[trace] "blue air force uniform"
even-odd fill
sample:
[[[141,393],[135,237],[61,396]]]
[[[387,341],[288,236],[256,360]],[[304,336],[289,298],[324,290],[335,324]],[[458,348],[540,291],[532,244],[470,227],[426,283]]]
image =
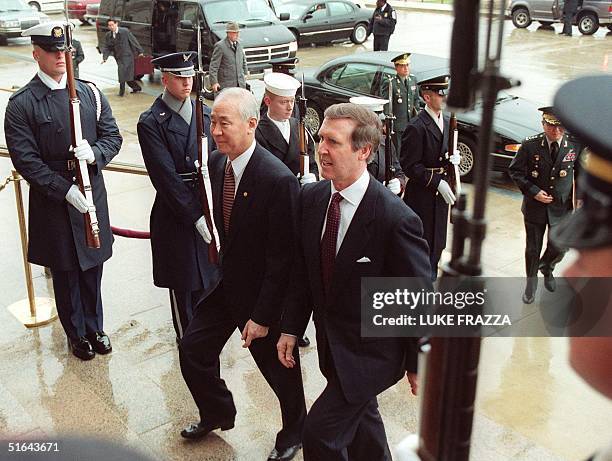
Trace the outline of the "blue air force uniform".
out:
[[[155,286],[169,288],[172,313],[177,338],[181,338],[193,315],[193,311],[199,300],[215,288],[220,278],[219,269],[208,262],[208,246],[196,229],[195,222],[203,215],[195,163],[198,158],[195,102],[189,99],[184,102],[190,105],[190,109],[170,107],[180,102],[166,91],[140,117],[137,127],[139,141],[144,161],[156,194],[150,217],[150,228],[153,265],[153,277]],[[151,61],[164,72],[169,68],[176,76],[189,77],[194,75],[193,66],[194,52],[170,54]],[[216,148],[210,135],[210,108],[203,106],[204,133],[208,140],[208,152]],[[185,113],[191,114],[188,124],[184,118]],[[207,199],[212,205],[212,196]]]
[[[68,89],[65,84],[65,74],[59,84],[49,76],[40,71],[31,81],[10,97],[5,116],[5,130],[7,144],[14,167],[30,185],[29,200],[29,226],[28,259],[31,263],[49,267],[52,274],[55,298],[59,318],[72,346],[80,341],[84,354],[83,358],[92,358],[94,354],[84,337],[94,336],[103,330],[103,317],[100,287],[103,263],[111,257],[113,238],[110,227],[106,192],[102,170],[120,150],[122,138],[107,100],[101,92],[91,84],[76,79],[76,90],[80,103],[82,137],[89,142],[96,159],[88,168],[100,231],[99,235],[101,248],[87,248],[84,215],[66,201],[67,192],[76,182],[75,156],[71,151],[71,136]],[[31,36],[33,43],[47,52],[61,51],[64,47],[64,37],[61,23],[45,23],[23,32],[27,36]]]

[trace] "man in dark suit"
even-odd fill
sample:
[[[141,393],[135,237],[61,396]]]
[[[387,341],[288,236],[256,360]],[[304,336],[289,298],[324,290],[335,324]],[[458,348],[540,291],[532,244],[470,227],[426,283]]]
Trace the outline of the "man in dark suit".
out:
[[[373,51],[387,51],[390,37],[394,32],[397,21],[396,12],[386,0],[376,0],[376,8],[369,22],[368,31],[368,36],[373,33],[374,35]]]
[[[564,128],[553,112],[552,106],[540,108],[543,114],[542,123],[544,132],[525,139],[510,165],[509,172],[514,182],[523,194],[522,211],[524,217],[526,236],[525,258],[527,282],[523,298],[524,303],[531,304],[534,300],[538,282],[537,277],[538,269],[542,272],[546,289],[553,292],[556,287],[553,271],[557,263],[561,261],[566,250],[555,245],[550,238],[551,231],[573,210],[574,190],[574,168],[578,166],[579,148],[566,136]],[[544,235],[548,227],[549,235],[546,250],[541,256]]]
[[[322,176],[329,179],[304,186],[300,199],[299,230],[299,257],[296,262],[292,288],[293,297],[283,318],[283,333],[277,347],[280,362],[291,370],[299,366],[294,359],[296,336],[301,335],[312,310],[316,329],[320,368],[327,380],[327,386],[312,406],[306,420],[303,439],[305,461],[367,460],[378,461],[391,459],[382,420],[379,413],[376,396],[406,375],[413,390],[416,394],[416,342],[406,338],[361,338],[361,277],[422,277],[429,286],[430,269],[426,242],[422,237],[422,228],[419,218],[395,195],[368,174],[367,163],[380,139],[381,122],[372,111],[351,103],[329,106],[319,133],[320,139],[319,149]]]
[[[197,136],[204,136],[208,142],[203,145],[203,160],[207,159],[207,152],[214,150],[214,143],[210,134],[210,109],[203,104],[203,133],[197,133],[196,112],[195,102],[190,99],[193,81],[195,52],[172,53],[155,59],[151,62],[162,71],[163,94],[158,97],[150,108],[141,115],[137,126],[139,142],[144,161],[156,194],[150,218],[151,245],[153,260],[153,275],[155,286],[169,288],[171,311],[177,340],[182,337],[192,317],[199,300],[211,293],[221,280],[218,266],[209,263],[208,253],[211,236],[206,227],[200,197],[199,185],[195,163],[198,159]]]
[[[82,140],[72,153],[71,142],[69,93],[66,82],[64,22],[46,22],[24,31],[22,35],[31,37],[34,48],[33,55],[39,66],[38,74],[26,85],[12,95],[6,108],[5,121],[6,141],[14,167],[30,185],[29,203],[28,261],[51,269],[57,311],[68,340],[69,348],[75,356],[83,360],[93,359],[95,353],[106,354],[112,351],[110,340],[103,330],[103,308],[101,296],[101,283],[103,263],[111,257],[113,238],[110,226],[106,192],[102,170],[118,153],[122,143],[122,138],[106,98],[94,85],[76,80],[76,90],[80,105]],[[84,213],[88,213],[93,204],[80,192],[76,179],[75,165],[79,160],[86,162],[93,194],[93,199],[99,230],[100,248],[87,247]]]
[[[124,96],[125,92],[125,82],[131,87],[133,94],[143,90],[135,79],[134,74],[134,60],[135,56],[143,56],[143,50],[137,40],[129,29],[119,26],[117,21],[109,18],[107,22],[109,30],[106,34],[102,45],[103,65],[112,53],[116,61],[118,72],[118,78],[120,85],[119,96]]]
[[[579,2],[579,0],[564,0],[563,5],[563,27],[562,31],[560,35],[572,36],[572,24],[580,3],[580,7],[582,2]]]
[[[189,426],[181,434],[184,438],[197,439],[218,428],[224,430],[233,427],[236,410],[231,393],[220,376],[219,354],[232,333],[238,328],[242,331],[243,347],[248,347],[258,367],[280,401],[283,429],[277,434],[275,447],[270,455],[269,460],[288,460],[293,458],[301,446],[301,434],[306,411],[300,368],[287,369],[277,361],[276,344],[280,335],[279,326],[290,273],[294,260],[295,230],[295,210],[299,187],[298,181],[282,162],[255,142],[255,131],[259,115],[259,107],[253,95],[245,89],[229,88],[219,94],[213,105],[211,131],[218,149],[211,154],[209,164],[212,182],[216,225],[220,235],[221,249],[220,255],[223,280],[215,290],[199,304],[179,347],[182,373],[200,411],[200,423]],[[299,361],[297,351],[293,357]]]
[[[457,151],[447,159],[448,145],[449,119],[443,115],[448,85],[448,77],[444,76],[420,82],[420,92],[427,106],[407,125],[401,144],[400,162],[404,171],[409,179],[404,196],[405,203],[413,209],[423,222],[424,236],[429,245],[432,280],[437,279],[437,268],[442,252],[446,245],[447,226],[449,206],[454,204],[455,198],[448,181],[447,174],[444,167],[449,163],[458,164],[460,159]]]
[[[225,88],[236,87],[247,88],[246,79],[248,72],[246,57],[244,50],[239,40],[240,27],[236,22],[230,22],[226,24],[226,38],[217,42],[214,47],[210,62],[209,69],[210,82],[212,86],[212,90],[216,93]]]

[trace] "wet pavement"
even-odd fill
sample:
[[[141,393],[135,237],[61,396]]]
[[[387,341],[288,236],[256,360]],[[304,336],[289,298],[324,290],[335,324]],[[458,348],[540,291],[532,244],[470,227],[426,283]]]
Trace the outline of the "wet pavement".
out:
[[[0,434],[10,440],[52,438],[68,432],[106,437],[137,448],[160,460],[264,460],[272,446],[281,419],[275,398],[235,334],[222,354],[222,374],[235,396],[238,412],[235,429],[210,436],[198,443],[184,442],[177,434],[184,425],[195,420],[198,414],[180,374],[167,292],[153,286],[149,241],[116,238],[113,257],[105,266],[103,285],[105,328],[113,340],[114,353],[84,363],[68,354],[60,322],[34,330],[25,330],[5,308],[26,297],[13,190],[10,184],[0,195],[0,397]],[[567,365],[566,339],[531,338],[499,339],[483,340],[472,454],[473,460],[580,460],[609,441],[612,424],[612,404],[586,386]],[[519,31],[507,20],[502,70],[524,83],[510,92],[542,104],[549,104],[557,88],[565,81],[585,73],[608,71],[612,39],[604,28],[592,36],[561,37],[548,30],[538,30],[535,25]],[[524,235],[519,194],[503,175],[496,174],[488,196],[488,234],[483,254],[485,275],[518,276],[523,274]],[[96,82],[109,99],[125,141],[117,161],[143,164],[136,136],[136,119],[161,91],[159,83],[144,82],[144,93],[119,98],[114,60],[100,66],[93,27],[80,27],[75,34],[82,42],[86,58],[80,68],[82,77]],[[398,30],[392,37],[389,48],[448,57],[452,19],[451,15],[400,11]],[[147,177],[109,172],[105,174],[113,226],[146,230],[154,193]],[[419,399],[411,396],[403,381],[380,396],[380,406],[391,445],[398,443],[408,432],[415,432]],[[26,84],[36,71],[27,39],[14,39],[0,49],[0,111],[2,119],[11,86]],[[317,66],[333,57],[372,49],[371,39],[361,46],[347,44],[299,49],[300,65]],[[308,406],[323,388],[315,345],[302,350],[302,365]],[[37,296],[50,296],[51,288],[40,267],[33,266]],[[0,158],[0,181],[10,174],[10,160]],[[565,267],[573,255],[569,254],[559,268]],[[310,324],[308,336],[315,338]]]

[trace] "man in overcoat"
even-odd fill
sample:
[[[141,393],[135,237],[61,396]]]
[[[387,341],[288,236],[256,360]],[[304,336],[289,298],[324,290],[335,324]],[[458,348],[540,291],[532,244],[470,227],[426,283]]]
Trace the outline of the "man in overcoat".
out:
[[[206,135],[207,144],[203,144],[203,160],[207,159],[206,153],[214,150],[214,142],[210,134],[210,109],[203,104],[203,133],[197,133],[196,106],[190,97],[193,81],[195,52],[171,53],[155,59],[151,62],[162,71],[163,94],[156,99],[151,107],[140,116],[137,128],[142,155],[152,183],[156,190],[156,196],[150,216],[150,228],[153,263],[153,275],[155,286],[169,288],[171,311],[177,339],[182,338],[198,302],[213,290],[220,281],[220,269],[208,261],[208,248],[212,234],[205,231],[203,211],[195,163],[198,159],[197,136]],[[209,205],[212,204],[212,197],[208,197]]]
[[[226,24],[226,38],[217,42],[214,47],[209,67],[210,84],[212,85],[212,90],[216,93],[225,88],[236,87],[247,88],[246,79],[248,71],[245,52],[239,40],[240,29],[238,24],[234,22],[230,22]]]
[[[51,268],[55,300],[59,318],[67,336],[69,348],[76,357],[85,360],[93,359],[95,353],[106,354],[112,350],[110,340],[103,330],[103,309],[100,289],[103,263],[111,257],[113,238],[110,227],[106,191],[102,171],[118,152],[123,141],[106,98],[94,85],[76,79],[77,95],[80,101],[81,125],[83,141],[72,151],[65,55],[64,22],[47,22],[28,29],[21,34],[32,38],[34,58],[40,68],[32,80],[10,97],[5,116],[6,141],[14,167],[29,184],[29,221],[28,262]],[[86,232],[84,215],[94,204],[99,228],[100,248],[89,248],[86,243]],[[95,203],[89,203],[76,184],[77,159],[86,161]]]
[[[455,198],[450,186],[445,168],[450,162],[458,164],[460,160],[457,151],[447,158],[449,129],[449,119],[443,115],[448,85],[448,77],[444,76],[420,82],[420,90],[426,105],[417,116],[410,121],[405,130],[401,144],[400,161],[403,170],[408,177],[408,181],[404,196],[405,203],[413,209],[423,222],[424,236],[429,245],[432,280],[437,279],[437,268],[442,252],[446,245],[447,227],[449,216],[449,206],[454,204]]]
[[[119,96],[124,96],[126,82],[130,87],[133,93],[140,92],[142,88],[135,79],[134,74],[134,57],[143,55],[143,50],[136,38],[129,29],[119,26],[118,22],[113,19],[108,19],[107,23],[109,30],[106,34],[102,47],[103,63],[105,63],[110,55],[113,55],[117,63],[118,75],[120,86]]]
[[[394,32],[397,21],[396,12],[386,0],[376,0],[376,8],[369,22],[368,31],[368,36],[374,33],[373,51],[387,51],[390,37]]]

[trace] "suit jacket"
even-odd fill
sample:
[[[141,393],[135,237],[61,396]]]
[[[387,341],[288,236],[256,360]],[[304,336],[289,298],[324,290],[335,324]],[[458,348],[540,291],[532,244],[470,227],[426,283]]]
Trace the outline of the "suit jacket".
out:
[[[544,132],[540,134],[526,138],[511,163],[509,169],[509,174],[523,194],[522,210],[525,220],[536,223],[555,225],[573,209],[573,192],[574,172],[579,163],[579,148],[565,134],[559,144],[559,150],[554,162],[551,156]],[[537,201],[534,197],[541,189],[553,196],[553,202],[547,204]]]
[[[110,30],[106,33],[104,41],[102,45],[102,50],[103,60],[107,60],[111,53],[116,59],[118,70],[118,78],[119,82],[134,81],[134,57],[139,54],[143,53],[143,49],[129,29],[123,27],[119,27],[115,38]]]
[[[324,293],[320,265],[320,240],[331,192],[330,182],[326,180],[306,185],[301,191],[298,227],[299,256],[294,267],[291,295],[282,327],[283,332],[299,335],[303,333],[312,311],[316,329],[320,368],[328,380],[333,372],[337,375],[345,397],[351,403],[370,399],[394,384],[404,375],[406,370],[416,371],[416,342],[409,338],[362,338],[360,325],[361,317],[361,277],[421,277],[429,284],[431,274],[427,243],[422,238],[422,227],[419,218],[396,196],[381,184],[370,177],[368,188],[355,214],[336,257],[331,288],[328,297]],[[372,262],[362,263],[356,262],[365,255]]]
[[[221,88],[236,87],[246,88],[246,82],[245,77],[248,72],[246,58],[241,42],[237,42],[237,47],[235,52],[231,45],[230,41],[227,37],[217,42],[214,47],[209,67],[210,83],[212,85],[219,82]]]
[[[394,31],[396,24],[396,13],[389,3],[387,3],[381,8],[376,8],[369,22],[368,29],[368,35],[372,34],[377,35],[385,35],[390,36]],[[374,19],[378,17],[380,19]]]
[[[10,97],[5,116],[5,135],[12,162],[16,169],[30,185],[29,200],[29,222],[28,261],[60,271],[80,269],[84,271],[102,263],[111,257],[113,238],[110,227],[106,192],[102,170],[118,153],[122,143],[122,139],[106,97],[100,92],[101,113],[98,121],[95,95],[87,84],[76,80],[77,94],[80,100],[81,125],[83,136],[90,144],[97,162],[88,166],[100,232],[101,249],[94,249],[86,247],[84,219],[82,214],[66,201],[65,197],[70,187],[76,183],[74,170],[68,170],[67,162],[74,159],[74,154],[69,151],[71,140],[69,121],[69,104],[68,89],[51,91],[37,76]]]
[[[194,224],[203,214],[194,162],[198,159],[195,101],[191,101],[192,107],[192,120],[189,126],[181,116],[169,108],[160,95],[151,107],[141,115],[137,127],[139,141],[144,161],[151,181],[156,190],[156,195],[150,217],[150,227],[154,282],[156,286],[171,288],[180,291],[211,290],[217,285],[220,275],[215,267],[208,262],[208,246],[197,231]],[[210,134],[210,109],[203,105],[204,134],[208,136],[208,146],[209,152],[215,147]],[[191,178],[185,177],[187,173],[194,173]]]
[[[244,171],[237,189],[231,215],[228,235],[224,233],[222,206],[224,171],[227,157],[216,150],[211,154],[209,162],[213,189],[215,220],[220,234],[221,246],[220,254],[225,298],[238,325],[243,325],[250,319],[261,325],[269,326],[278,325],[294,259],[296,204],[300,186],[296,178],[281,161],[258,144]]]
[[[404,172],[408,178],[404,199],[407,205],[411,207],[421,219],[423,223],[424,235],[430,245],[431,254],[440,256],[446,245],[446,239],[448,215],[448,206],[437,190],[440,180],[444,179],[449,182],[446,173],[435,172],[429,169],[444,167],[448,162],[443,156],[448,150],[449,119],[444,117],[444,133],[441,132],[435,122],[426,111],[422,110],[419,115],[410,121],[402,137],[400,157],[400,163]]]
[[[299,121],[295,118],[289,118],[290,128],[290,133],[289,144],[287,142],[278,128],[270,119],[266,114],[260,120],[255,133],[257,142],[264,148],[279,158],[296,176],[300,171]],[[318,167],[315,159],[314,146],[314,140],[310,136],[308,145],[309,163],[309,171],[318,177]]]

